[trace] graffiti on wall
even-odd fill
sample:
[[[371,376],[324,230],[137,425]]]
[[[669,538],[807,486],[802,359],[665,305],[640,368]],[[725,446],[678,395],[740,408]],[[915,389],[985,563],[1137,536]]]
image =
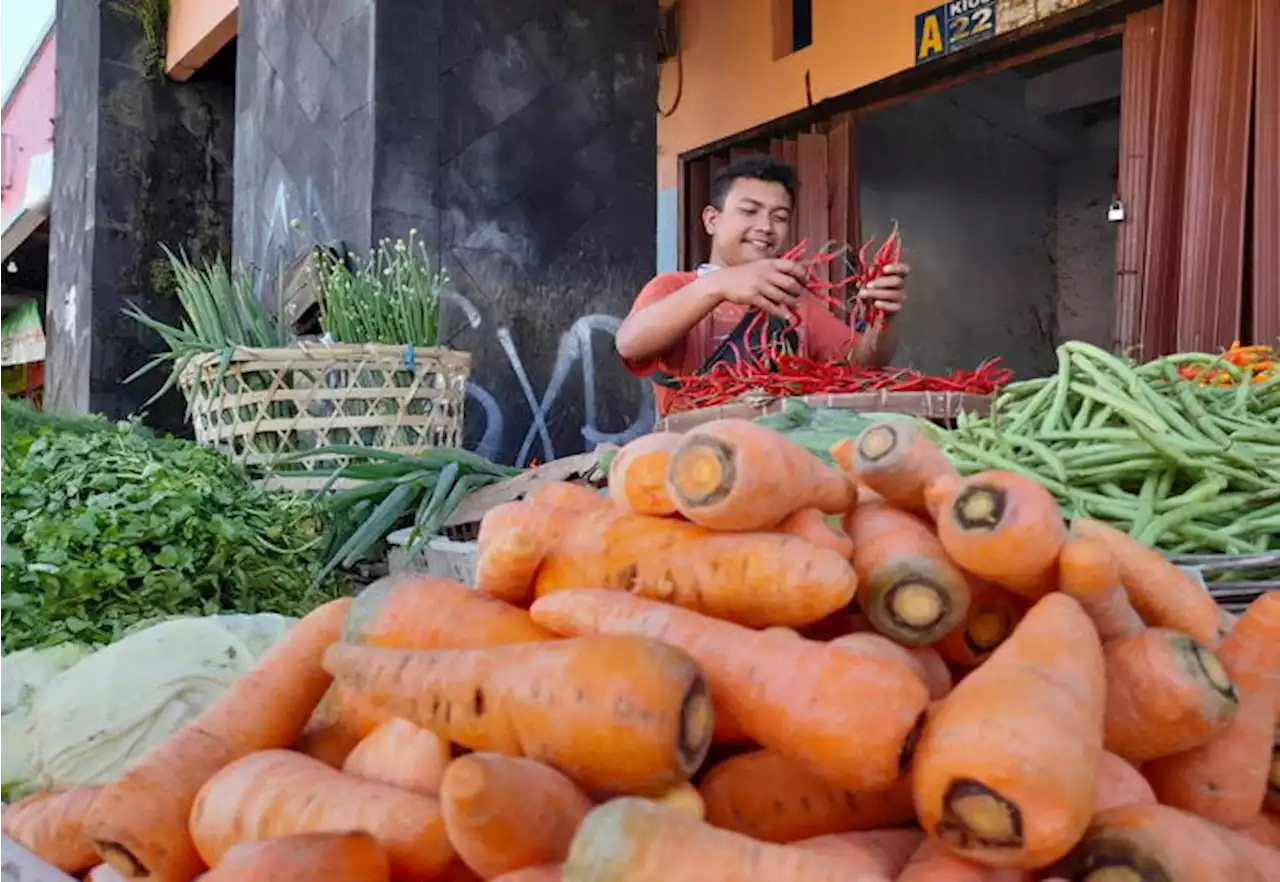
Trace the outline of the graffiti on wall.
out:
[[[560,336],[551,373],[544,389],[536,390],[511,329],[502,324],[492,329],[497,343],[521,390],[521,400],[503,401],[479,383],[468,382],[467,395],[483,414],[484,424],[474,452],[489,458],[497,458],[520,438],[514,465],[523,466],[535,459],[545,462],[575,451],[558,449],[553,440],[553,413],[565,411],[580,412],[566,400],[573,377],[581,380],[582,447],[588,450],[601,443],[621,444],[650,431],[655,421],[653,390],[649,381],[636,379],[639,403],[630,423],[616,432],[601,427],[600,394],[606,394],[599,377],[593,347],[597,335],[604,334],[612,343],[622,319],[608,314],[589,314],[579,318]],[[251,256],[257,272],[257,292],[261,298],[271,291],[278,273],[299,251],[315,243],[332,242],[342,234],[330,222],[314,183],[308,178],[300,188],[282,177],[271,192],[271,203]],[[456,312],[471,332],[487,332],[481,311],[466,296],[452,290],[445,292],[445,307]],[[542,347],[541,341],[524,341],[526,346]]]

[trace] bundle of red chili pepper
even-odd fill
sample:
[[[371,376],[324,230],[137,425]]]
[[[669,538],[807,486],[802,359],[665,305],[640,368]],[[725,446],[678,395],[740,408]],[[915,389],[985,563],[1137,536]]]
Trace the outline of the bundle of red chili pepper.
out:
[[[973,371],[955,371],[945,376],[929,376],[908,368],[874,368],[839,362],[819,362],[787,351],[781,343],[769,340],[769,322],[762,312],[757,314],[747,328],[746,341],[757,335],[758,351],[749,346],[742,350],[734,346],[735,364],[718,363],[708,372],[677,377],[681,393],[674,410],[692,410],[729,403],[750,392],[778,397],[869,392],[950,392],[983,395],[993,394],[1012,379],[1012,371],[999,365],[999,358],[986,361]],[[884,273],[885,268],[901,259],[901,240],[896,227],[868,264],[866,254],[872,241],[863,245],[854,261],[844,257],[847,249],[831,250],[824,248],[806,259],[804,241],[787,253],[784,258],[806,263],[808,271],[807,291],[829,307],[843,313],[846,304],[832,292],[850,288],[857,292]],[[849,325],[859,331],[883,323],[882,312],[859,297],[849,311]],[[843,258],[848,274],[835,283],[822,278],[818,270]]]

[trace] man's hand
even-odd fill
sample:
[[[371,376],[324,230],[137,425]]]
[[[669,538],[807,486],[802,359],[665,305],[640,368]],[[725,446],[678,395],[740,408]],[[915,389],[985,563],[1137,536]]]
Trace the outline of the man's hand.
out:
[[[806,269],[798,263],[783,259],[765,259],[734,267],[721,269],[706,277],[715,287],[721,300],[745,306],[757,308],[784,320],[791,320],[800,298],[805,293]]]
[[[868,283],[858,294],[858,298],[874,308],[880,309],[889,319],[901,310],[905,297],[905,283],[910,268],[905,264],[899,263],[887,266],[881,276]]]

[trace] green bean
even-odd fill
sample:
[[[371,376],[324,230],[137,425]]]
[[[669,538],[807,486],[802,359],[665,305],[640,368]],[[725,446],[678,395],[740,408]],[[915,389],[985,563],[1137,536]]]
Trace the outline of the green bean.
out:
[[[975,431],[975,437],[979,438],[984,436],[994,438],[997,443],[1017,446],[1021,446],[1047,466],[1057,480],[1066,483],[1068,479],[1066,471],[1061,460],[1043,444],[1033,438],[1002,433],[990,429],[985,433],[979,433]]]
[[[1103,427],[1114,418],[1114,412],[1110,407],[1103,405],[1098,408],[1091,419],[1088,428],[1093,429]]]
[[[1125,478],[1142,478],[1149,470],[1157,470],[1165,464],[1162,460],[1152,457],[1145,457],[1093,467],[1086,471],[1077,472],[1072,474],[1071,479],[1072,484],[1094,484],[1104,481],[1112,481]]]
[[[1167,469],[1160,472],[1149,472],[1144,479],[1139,495],[1139,501],[1138,510],[1134,518],[1132,528],[1133,532],[1141,532],[1149,523],[1154,516],[1156,507],[1156,496],[1157,490],[1165,476],[1172,474],[1172,470]]]
[[[1162,514],[1167,511],[1187,505],[1193,505],[1217,498],[1229,484],[1221,476],[1211,475],[1204,478],[1189,489],[1176,496],[1163,498],[1155,505],[1154,510],[1156,514]]]
[[[1095,403],[1093,399],[1085,398],[1075,414],[1071,422],[1070,427],[1071,431],[1077,431],[1082,430],[1087,427],[1092,415],[1092,410]]]
[[[1058,370],[1053,400],[1040,425],[1041,432],[1050,431],[1059,425],[1067,402],[1067,397],[1071,389],[1071,361],[1069,352],[1063,347],[1059,347],[1057,351]]]
[[[1006,426],[1006,430],[1012,434],[1021,431],[1024,426],[1040,413],[1046,403],[1055,395],[1056,385],[1046,379],[1045,385],[1040,388],[1028,401],[1019,405]]]
[[[1208,413],[1196,397],[1189,382],[1176,382],[1178,376],[1171,366],[1167,366],[1166,371],[1173,374],[1170,379],[1174,384],[1174,391],[1183,408],[1195,423],[1212,439],[1224,444],[1229,441],[1228,436],[1209,417]]]
[[[1245,554],[1251,550],[1248,546],[1233,537],[1225,535],[1218,531],[1209,530],[1190,523],[1181,523],[1174,529],[1175,535],[1188,537],[1197,549],[1208,548],[1213,548],[1225,554]]]
[[[1240,501],[1234,498],[1216,498],[1202,503],[1187,505],[1165,512],[1155,518],[1138,538],[1148,544],[1154,545],[1159,538],[1176,526],[1215,514],[1228,512],[1240,506]],[[1269,495],[1270,499],[1280,498],[1280,489]]]
[[[1127,401],[1122,398],[1099,389],[1082,385],[1073,384],[1073,388],[1082,396],[1091,398],[1110,407],[1130,423],[1137,422],[1142,423],[1154,431],[1161,432],[1168,432],[1169,428],[1162,420]]]

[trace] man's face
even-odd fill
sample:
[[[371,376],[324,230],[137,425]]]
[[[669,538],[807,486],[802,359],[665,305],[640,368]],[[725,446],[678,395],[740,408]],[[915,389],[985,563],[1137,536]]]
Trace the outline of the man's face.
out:
[[[734,181],[725,197],[723,209],[707,206],[703,213],[704,226],[712,239],[712,253],[723,266],[732,266],[776,256],[781,252],[788,233],[792,207],[790,195],[782,184],[747,178],[741,178]]]

